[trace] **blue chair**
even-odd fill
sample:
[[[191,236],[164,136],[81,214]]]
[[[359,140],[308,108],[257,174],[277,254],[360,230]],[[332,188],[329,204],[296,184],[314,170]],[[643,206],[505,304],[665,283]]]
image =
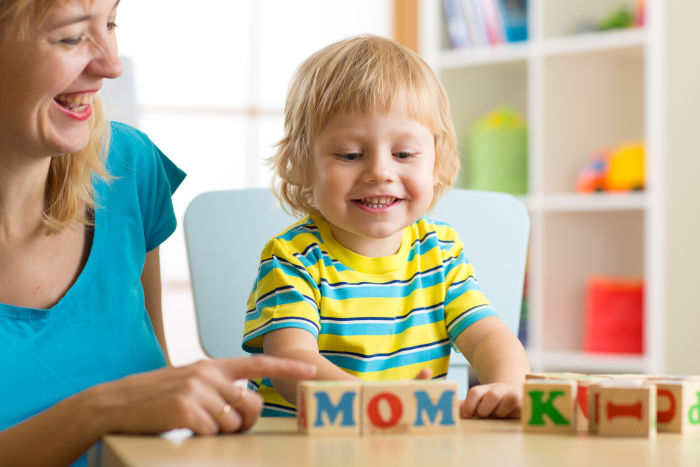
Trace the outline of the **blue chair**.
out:
[[[243,189],[203,193],[191,201],[185,213],[184,228],[200,341],[207,355],[218,358],[248,355],[241,348],[246,302],[257,272],[259,257],[266,241],[297,220],[283,211],[273,194],[267,189]],[[500,317],[514,334],[518,333],[529,232],[529,217],[522,203],[512,196],[501,193],[453,189],[441,199],[429,217],[447,222],[459,232],[482,289],[494,306]],[[467,362],[461,354],[454,351],[447,379],[458,381],[462,398],[467,390]]]

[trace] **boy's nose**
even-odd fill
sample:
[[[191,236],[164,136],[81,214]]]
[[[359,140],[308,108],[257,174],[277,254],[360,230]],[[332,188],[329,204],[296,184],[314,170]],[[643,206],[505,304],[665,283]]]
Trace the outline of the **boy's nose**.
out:
[[[367,160],[367,168],[364,175],[365,182],[383,183],[381,182],[391,182],[394,177],[391,168],[391,154],[387,155],[381,154],[373,154]]]

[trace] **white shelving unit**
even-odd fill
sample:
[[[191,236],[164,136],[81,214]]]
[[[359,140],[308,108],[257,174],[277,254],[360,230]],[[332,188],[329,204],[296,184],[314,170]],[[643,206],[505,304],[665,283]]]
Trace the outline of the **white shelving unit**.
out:
[[[664,229],[664,159],[662,114],[663,48],[655,46],[664,32],[659,19],[661,7],[653,0],[648,1],[645,27],[607,32],[572,33],[584,19],[601,18],[623,3],[634,8],[635,0],[529,0],[529,38],[528,42],[461,50],[449,50],[440,0],[422,0],[420,8],[420,49],[423,56],[437,70],[449,94],[457,135],[463,143],[467,132],[477,119],[504,103],[527,118],[529,135],[529,193],[522,198],[530,212],[532,224],[528,277],[528,354],[534,371],[658,373],[664,371]],[[583,350],[585,283],[593,275],[645,278],[644,354],[638,355],[585,354]],[[624,194],[578,194],[575,189],[577,172],[595,149],[631,140],[646,141],[647,185],[643,192]]]

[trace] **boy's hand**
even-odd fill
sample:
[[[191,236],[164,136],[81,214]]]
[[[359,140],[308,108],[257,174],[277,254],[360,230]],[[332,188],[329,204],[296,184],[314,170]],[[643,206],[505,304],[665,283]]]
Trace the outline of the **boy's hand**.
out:
[[[428,380],[432,379],[432,370],[429,368],[423,368],[419,373],[414,379],[419,380]]]
[[[475,386],[469,389],[467,396],[460,408],[460,417],[466,419],[473,418],[520,418],[522,406],[522,385],[511,384],[507,383],[493,383]]]

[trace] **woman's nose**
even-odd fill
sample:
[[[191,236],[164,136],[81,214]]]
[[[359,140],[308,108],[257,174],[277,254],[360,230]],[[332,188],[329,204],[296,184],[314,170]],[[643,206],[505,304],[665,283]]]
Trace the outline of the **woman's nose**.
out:
[[[118,56],[118,49],[115,37],[108,37],[101,40],[96,39],[91,42],[95,50],[95,56],[88,67],[88,71],[92,74],[111,79],[119,77],[123,72],[123,65]]]

